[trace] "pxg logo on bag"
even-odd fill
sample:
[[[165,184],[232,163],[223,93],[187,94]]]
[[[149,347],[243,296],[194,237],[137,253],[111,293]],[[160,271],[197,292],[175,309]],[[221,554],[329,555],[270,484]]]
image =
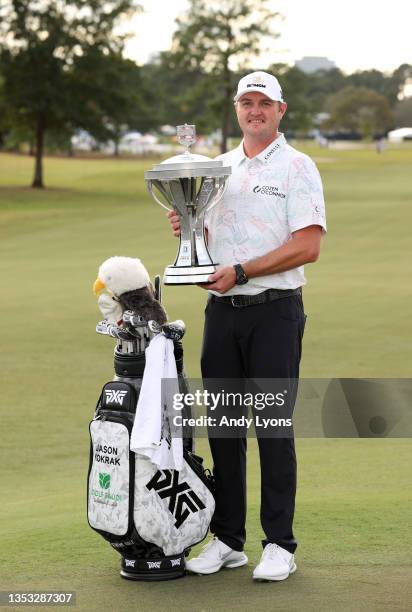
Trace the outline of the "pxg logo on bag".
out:
[[[206,508],[202,501],[190,487],[187,482],[183,482],[179,483],[179,472],[175,470],[158,470],[146,486],[147,490],[155,490],[161,499],[169,498],[168,509],[175,519],[174,527],[179,528],[189,516]]]
[[[154,562],[148,561],[147,564],[148,569],[161,569],[161,561],[156,561]]]
[[[122,406],[124,398],[127,394],[127,390],[126,390],[105,389],[106,400],[106,404],[114,403]]]
[[[134,412],[136,404],[136,397],[134,389],[127,383],[116,381],[110,381],[104,386],[101,398],[101,408],[105,409],[118,410],[129,412]]]

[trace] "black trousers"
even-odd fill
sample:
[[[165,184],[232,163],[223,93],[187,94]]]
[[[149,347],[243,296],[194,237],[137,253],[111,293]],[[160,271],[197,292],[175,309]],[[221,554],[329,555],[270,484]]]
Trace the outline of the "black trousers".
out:
[[[279,378],[298,379],[305,318],[301,295],[293,295],[266,303],[241,308],[209,299],[205,312],[205,323],[201,363],[203,379]],[[296,458],[293,438],[258,437],[261,473],[261,524],[266,537],[261,544],[275,543],[293,553],[297,547],[292,528],[295,504],[296,482]],[[242,551],[246,538],[246,437],[228,438],[208,436],[213,460],[216,489],[216,508],[210,530],[222,541],[235,550]]]

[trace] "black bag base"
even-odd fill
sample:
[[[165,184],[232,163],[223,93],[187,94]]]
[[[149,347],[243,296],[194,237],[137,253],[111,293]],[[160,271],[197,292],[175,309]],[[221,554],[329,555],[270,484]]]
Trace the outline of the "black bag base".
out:
[[[185,576],[185,567],[184,552],[182,554],[159,558],[136,558],[122,557],[121,562],[121,568],[120,575],[123,579],[138,581],[156,581],[177,579]]]

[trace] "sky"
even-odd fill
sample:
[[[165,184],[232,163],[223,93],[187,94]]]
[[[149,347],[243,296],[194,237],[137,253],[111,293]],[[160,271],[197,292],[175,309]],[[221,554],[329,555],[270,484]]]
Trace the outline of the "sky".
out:
[[[403,63],[412,64],[411,30],[412,26],[412,2],[407,0],[346,0],[339,2],[328,0],[270,0],[271,7],[284,16],[284,20],[278,23],[278,30],[281,34],[280,38],[273,42],[270,54],[263,56],[258,64],[260,68],[279,61],[293,65],[295,61],[305,56],[326,56],[346,73],[373,68],[389,73]],[[188,0],[139,0],[146,12],[137,16],[127,25],[127,29],[135,35],[128,43],[126,51],[127,56],[143,64],[156,52],[169,49],[174,28],[174,19],[188,7]]]

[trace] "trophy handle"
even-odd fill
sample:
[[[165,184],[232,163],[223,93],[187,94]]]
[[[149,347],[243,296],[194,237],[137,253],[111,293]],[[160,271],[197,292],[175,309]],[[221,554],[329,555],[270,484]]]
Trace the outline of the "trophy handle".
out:
[[[147,188],[149,193],[158,204],[162,207],[168,211],[174,210],[170,208],[163,203],[157,196],[154,190],[153,189],[152,181],[151,180],[147,180]]]
[[[226,191],[228,186],[228,181],[224,178],[223,177],[219,179],[219,186],[215,197],[215,201],[208,207],[208,212],[211,210],[220,202],[224,195]]]

